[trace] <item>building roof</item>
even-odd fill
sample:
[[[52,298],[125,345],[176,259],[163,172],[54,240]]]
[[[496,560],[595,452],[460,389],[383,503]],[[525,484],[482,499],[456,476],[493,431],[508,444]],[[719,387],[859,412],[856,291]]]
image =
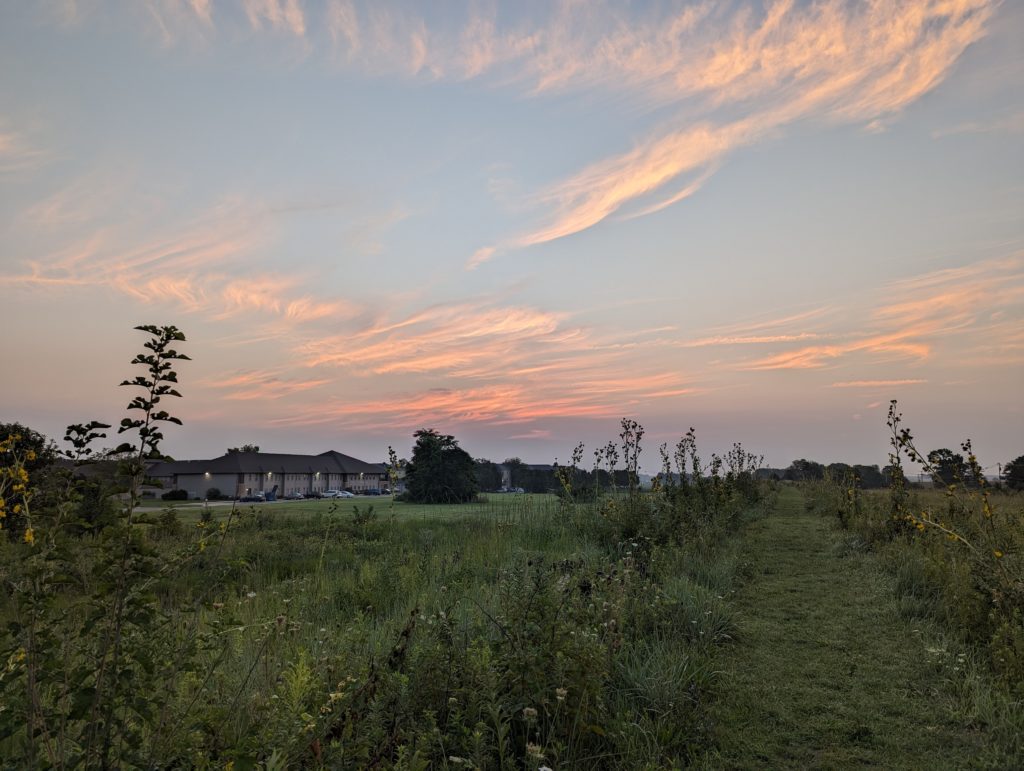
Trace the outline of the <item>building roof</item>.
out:
[[[174,475],[195,474],[268,473],[331,473],[356,474],[361,473],[380,474],[386,472],[385,465],[369,463],[335,451],[329,451],[316,455],[306,455],[275,453],[230,453],[213,459],[203,460],[169,461],[157,463],[147,471],[150,477],[166,477]]]

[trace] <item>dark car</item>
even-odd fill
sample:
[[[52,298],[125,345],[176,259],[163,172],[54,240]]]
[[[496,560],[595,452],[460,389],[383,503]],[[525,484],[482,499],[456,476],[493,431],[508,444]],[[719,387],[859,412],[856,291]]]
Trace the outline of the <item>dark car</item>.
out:
[[[374,496],[380,496],[382,493],[379,488],[370,488],[363,491],[363,495]]]
[[[266,502],[266,496],[262,493],[255,494],[245,495],[238,498],[238,501],[244,503],[261,503]]]
[[[285,500],[302,500],[306,497],[300,492],[294,491],[288,493],[284,496]]]

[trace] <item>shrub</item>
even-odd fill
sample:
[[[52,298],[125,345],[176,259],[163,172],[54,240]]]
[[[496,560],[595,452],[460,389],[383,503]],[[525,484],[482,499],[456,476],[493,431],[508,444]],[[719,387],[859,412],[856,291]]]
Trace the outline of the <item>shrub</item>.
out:
[[[167,501],[187,501],[189,496],[187,490],[173,490],[162,494],[160,499]]]

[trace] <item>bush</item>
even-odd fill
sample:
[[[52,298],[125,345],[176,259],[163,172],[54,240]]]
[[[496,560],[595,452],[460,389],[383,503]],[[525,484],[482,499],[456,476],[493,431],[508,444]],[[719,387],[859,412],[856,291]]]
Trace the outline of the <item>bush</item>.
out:
[[[188,500],[188,492],[185,490],[173,490],[162,494],[160,499],[167,501],[181,501]]]

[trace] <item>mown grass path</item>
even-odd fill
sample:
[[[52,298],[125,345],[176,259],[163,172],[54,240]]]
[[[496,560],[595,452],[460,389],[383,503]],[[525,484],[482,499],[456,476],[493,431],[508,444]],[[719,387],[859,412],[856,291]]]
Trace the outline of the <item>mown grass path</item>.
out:
[[[847,768],[861,766],[926,769],[970,767],[985,736],[953,721],[948,705],[952,703],[948,676],[929,654],[919,626],[900,615],[891,583],[870,554],[844,554],[839,544],[841,537],[828,519],[807,511],[799,489],[783,489],[775,513],[750,524],[741,537],[742,560],[748,564],[747,576],[735,597],[739,629],[736,641],[720,660],[721,677],[719,691],[710,715],[717,748],[705,765],[716,768]]]

